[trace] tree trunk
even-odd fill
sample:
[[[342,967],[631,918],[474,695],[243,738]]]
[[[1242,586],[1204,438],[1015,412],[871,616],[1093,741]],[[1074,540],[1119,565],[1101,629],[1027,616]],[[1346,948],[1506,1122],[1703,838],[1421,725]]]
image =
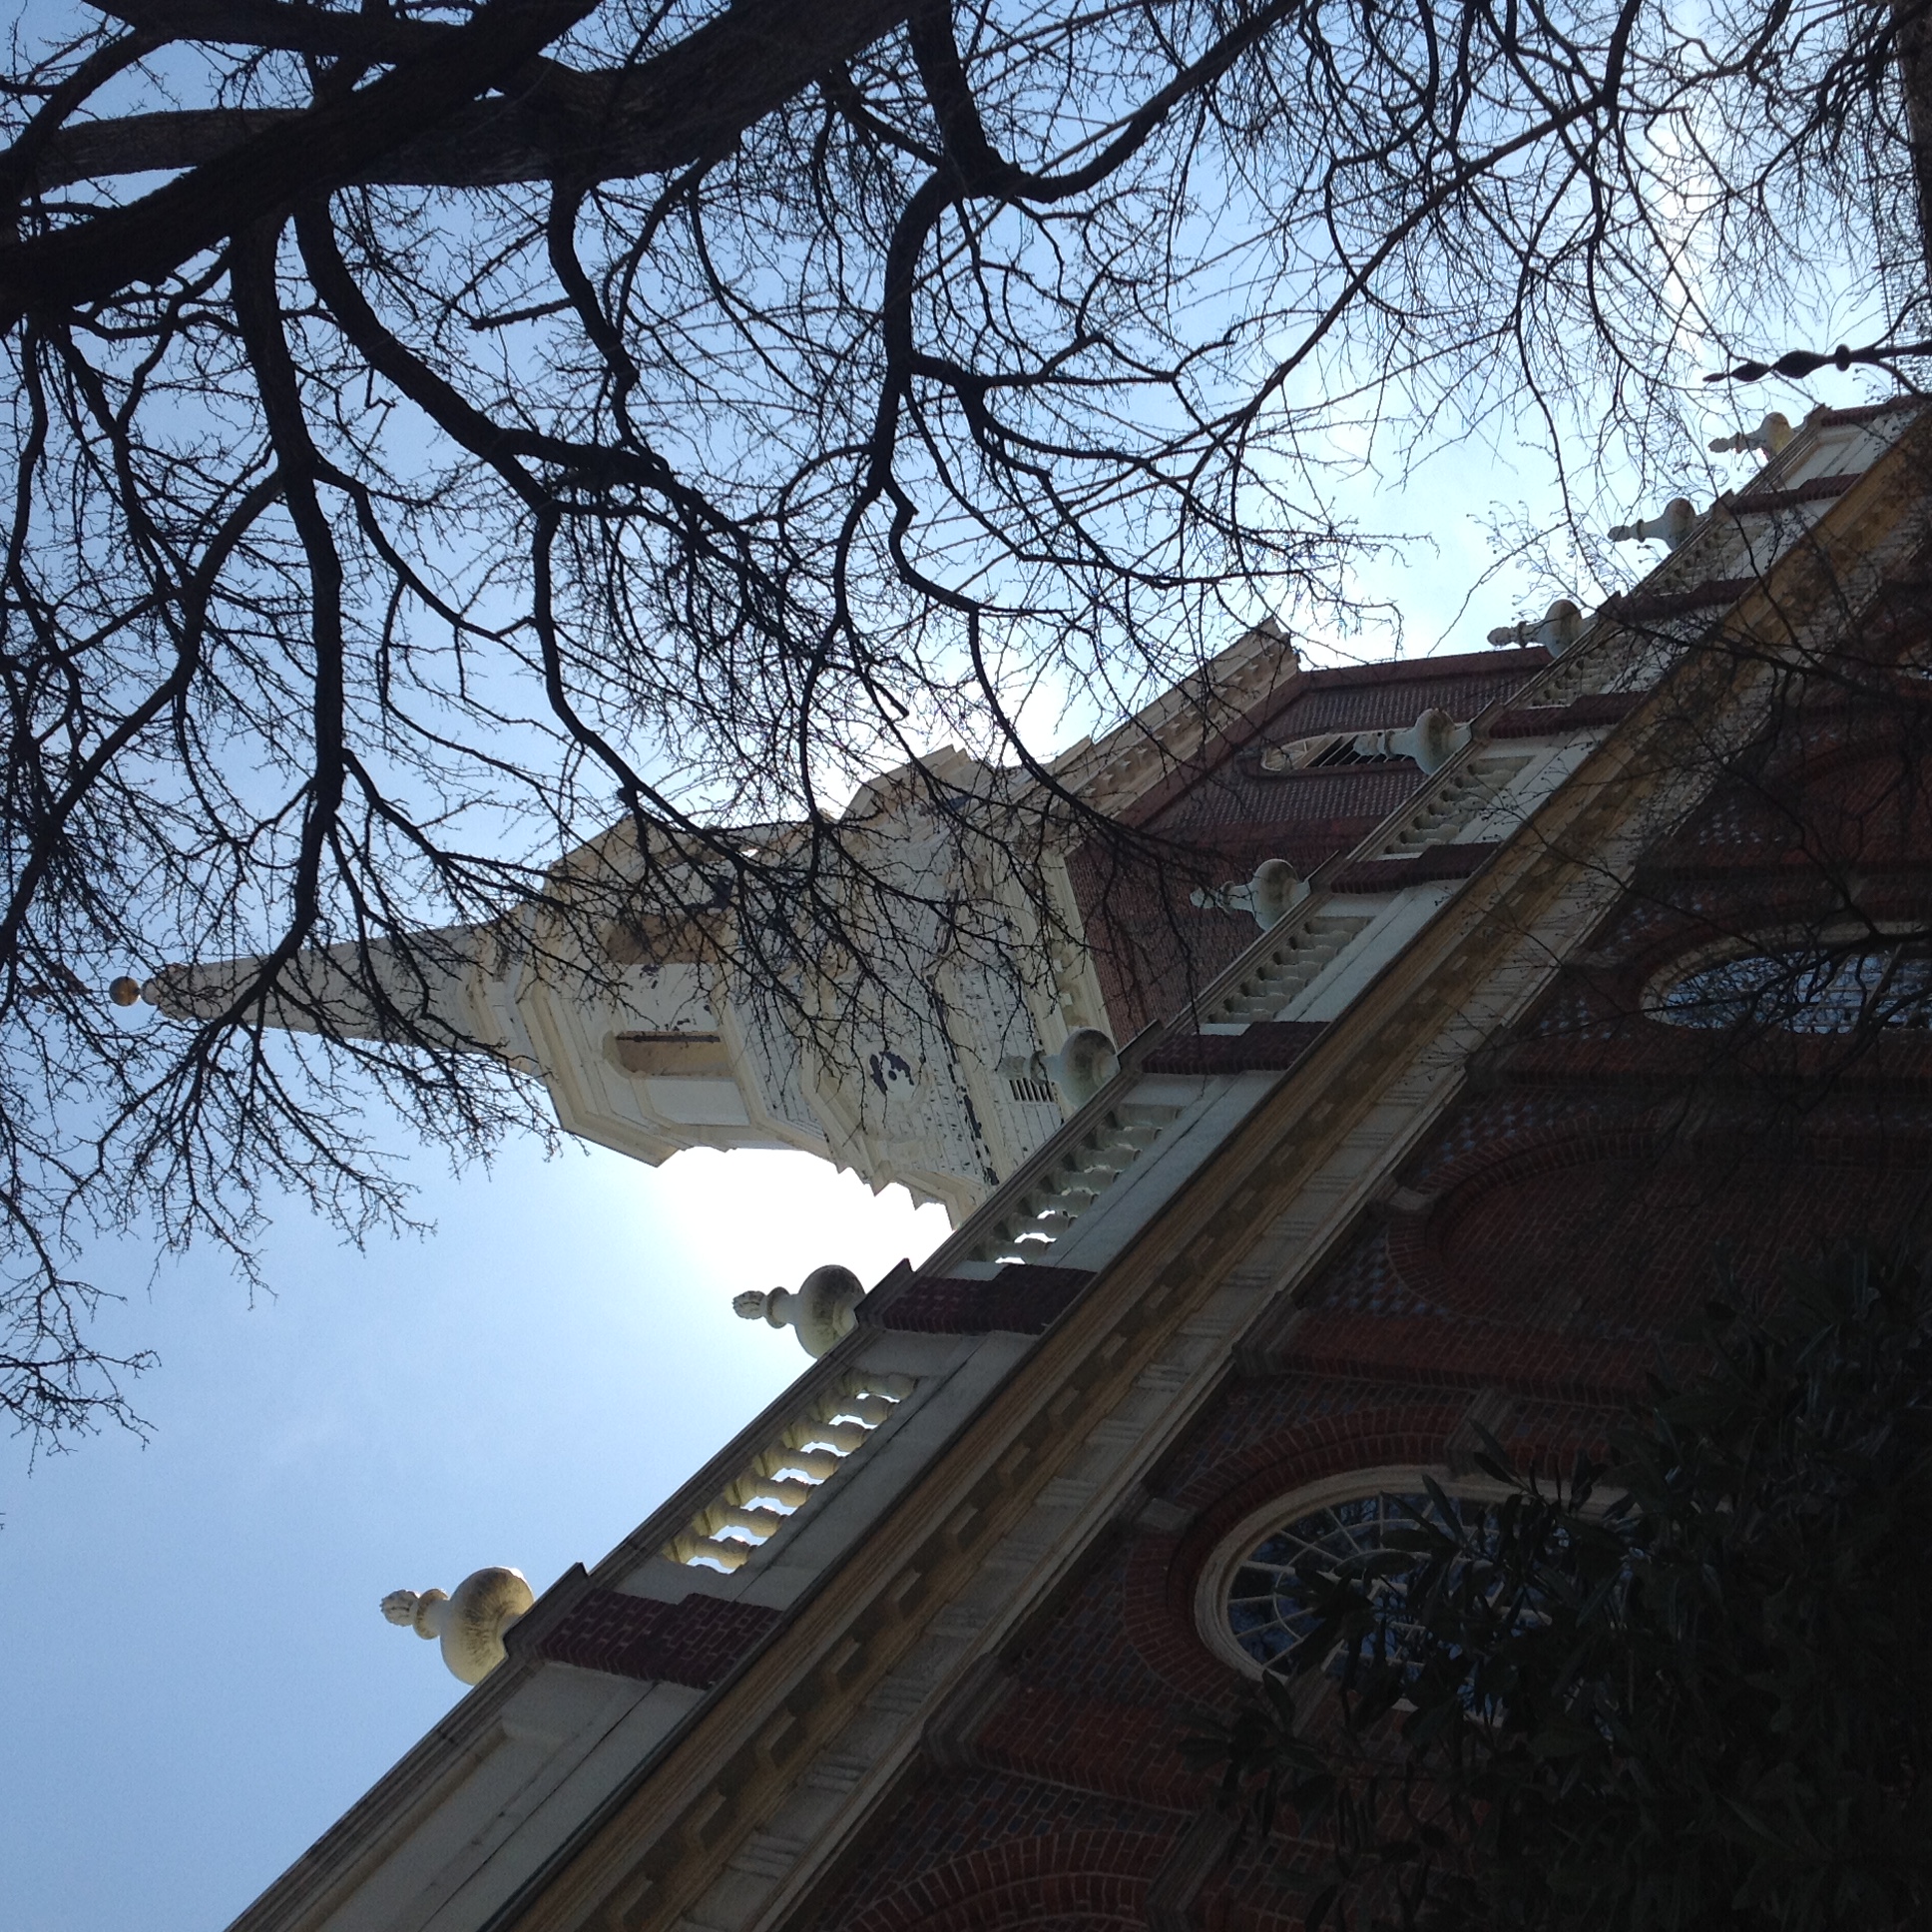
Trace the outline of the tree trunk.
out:
[[[1897,55],[1915,187],[1922,260],[1932,283],[1932,7],[1927,0],[1893,0],[1893,16],[1897,31]]]

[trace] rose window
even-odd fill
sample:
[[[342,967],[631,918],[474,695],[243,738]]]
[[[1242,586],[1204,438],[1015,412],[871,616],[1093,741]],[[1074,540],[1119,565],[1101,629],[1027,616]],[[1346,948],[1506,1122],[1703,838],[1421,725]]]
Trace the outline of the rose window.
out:
[[[1689,972],[1670,984],[1652,1006],[1654,1017],[1673,1024],[1716,1031],[1774,1028],[1815,1035],[1846,1034],[1863,1027],[1932,1029],[1932,952],[1922,946],[1897,944],[1851,950],[1820,947],[1726,958]]]
[[[1413,1530],[1420,1515],[1436,1521],[1435,1506],[1424,1493],[1389,1490],[1332,1503],[1301,1515],[1256,1542],[1234,1567],[1224,1600],[1225,1627],[1242,1653],[1264,1669],[1281,1661],[1317,1624],[1308,1580],[1338,1574],[1346,1563],[1383,1549],[1385,1533],[1394,1526]],[[1369,1585],[1387,1631],[1389,1656],[1403,1655],[1416,1628],[1404,1618],[1406,1581],[1399,1576],[1377,1578]],[[1477,1497],[1449,1498],[1466,1531],[1483,1538],[1494,1504]]]

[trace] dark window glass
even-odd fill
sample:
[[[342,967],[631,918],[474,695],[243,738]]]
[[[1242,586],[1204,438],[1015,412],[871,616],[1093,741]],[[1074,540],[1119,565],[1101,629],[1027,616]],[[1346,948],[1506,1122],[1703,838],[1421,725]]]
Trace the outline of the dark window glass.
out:
[[[1819,949],[1727,958],[1687,974],[1672,985],[1659,1002],[1657,1016],[1674,1024],[1716,1030],[1774,1027],[1809,1034],[1843,1034],[1864,1026],[1932,1028],[1932,954],[1921,946],[1899,946],[1844,952]]]
[[[1418,1515],[1434,1519],[1434,1506],[1426,1495],[1382,1492],[1318,1509],[1271,1533],[1252,1550],[1233,1577],[1226,1604],[1227,1624],[1240,1648],[1264,1667],[1283,1659],[1315,1626],[1303,1575],[1335,1575],[1349,1559],[1379,1550],[1387,1527],[1416,1528]],[[1389,1656],[1400,1657],[1411,1651],[1414,1627],[1404,1616],[1406,1582],[1399,1577],[1378,1579],[1370,1586],[1387,1627]],[[1451,1504],[1480,1546],[1488,1540],[1493,1503],[1452,1497]]]

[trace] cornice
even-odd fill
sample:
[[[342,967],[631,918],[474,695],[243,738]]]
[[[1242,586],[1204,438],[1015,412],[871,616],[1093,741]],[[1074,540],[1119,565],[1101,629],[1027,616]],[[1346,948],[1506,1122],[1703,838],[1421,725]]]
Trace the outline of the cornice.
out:
[[[1125,824],[1138,824],[1208,773],[1232,750],[1237,750],[1307,689],[1312,674],[1301,668],[1286,637],[1266,626],[1256,628],[1171,693],[1098,740],[1055,762],[1051,775],[1090,808]],[[1257,695],[1246,690],[1272,654],[1286,661]]]

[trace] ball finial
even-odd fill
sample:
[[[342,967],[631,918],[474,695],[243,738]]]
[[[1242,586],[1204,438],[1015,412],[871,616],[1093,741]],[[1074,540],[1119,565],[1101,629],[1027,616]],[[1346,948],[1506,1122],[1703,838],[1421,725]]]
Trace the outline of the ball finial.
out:
[[[1676,551],[1686,543],[1699,520],[1694,507],[1687,497],[1672,498],[1660,516],[1610,528],[1608,538],[1612,542],[1662,540],[1670,551]]]
[[[419,1593],[407,1590],[392,1591],[380,1601],[382,1614],[393,1626],[410,1629],[425,1641],[438,1641],[446,1667],[464,1684],[475,1685],[504,1662],[507,1654],[503,1639],[506,1632],[534,1603],[534,1594],[521,1572],[501,1566],[472,1572],[452,1594],[435,1589]]]
[[[122,975],[111,981],[108,990],[109,999],[116,1005],[125,1008],[134,1006],[142,999],[142,983],[132,976]]]
[[[792,1327],[806,1352],[815,1358],[827,1353],[855,1324],[854,1309],[864,1295],[863,1285],[851,1271],[833,1264],[812,1270],[795,1291],[779,1287],[768,1292],[749,1290],[733,1296],[733,1309],[742,1320],[763,1320],[773,1328]]]

